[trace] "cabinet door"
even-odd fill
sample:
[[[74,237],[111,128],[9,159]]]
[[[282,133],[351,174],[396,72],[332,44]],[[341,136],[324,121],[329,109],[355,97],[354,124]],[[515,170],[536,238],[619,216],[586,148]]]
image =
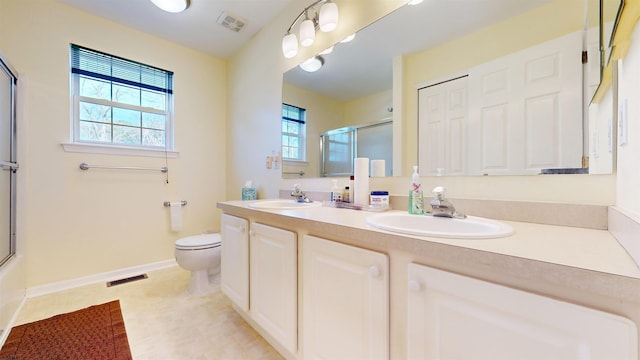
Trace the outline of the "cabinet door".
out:
[[[296,233],[252,222],[250,233],[250,265],[250,311],[252,318],[276,340],[292,353],[296,353],[297,347],[297,260]]]
[[[389,355],[389,268],[387,255],[306,235],[301,244],[303,248],[303,294],[303,359],[387,359]]]
[[[248,311],[249,307],[249,253],[248,220],[225,214],[221,215],[221,289],[232,301],[244,311]]]
[[[515,359],[637,359],[637,330],[635,324],[625,318],[533,294],[415,264],[408,264],[408,359],[486,359],[490,360]]]

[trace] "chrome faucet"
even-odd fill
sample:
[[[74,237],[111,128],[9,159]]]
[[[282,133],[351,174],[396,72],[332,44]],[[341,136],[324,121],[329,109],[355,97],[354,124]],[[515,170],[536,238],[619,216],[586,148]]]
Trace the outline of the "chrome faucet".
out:
[[[448,201],[445,197],[445,187],[439,186],[431,190],[435,197],[429,202],[432,208],[431,215],[438,217],[458,218],[461,219],[466,218],[466,215],[457,212],[454,207],[452,203]]]
[[[296,202],[303,203],[308,203],[312,202],[300,188],[300,184],[295,184],[293,190],[294,191],[290,193],[290,196],[294,198]]]

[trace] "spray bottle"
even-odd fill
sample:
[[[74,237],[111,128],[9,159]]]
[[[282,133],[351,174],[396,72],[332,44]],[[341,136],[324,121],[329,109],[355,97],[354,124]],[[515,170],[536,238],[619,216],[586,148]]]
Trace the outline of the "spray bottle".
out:
[[[409,207],[408,212],[411,214],[421,215],[424,214],[424,202],[423,191],[422,191],[418,173],[418,166],[413,166],[413,171],[411,183],[411,187],[409,193]]]

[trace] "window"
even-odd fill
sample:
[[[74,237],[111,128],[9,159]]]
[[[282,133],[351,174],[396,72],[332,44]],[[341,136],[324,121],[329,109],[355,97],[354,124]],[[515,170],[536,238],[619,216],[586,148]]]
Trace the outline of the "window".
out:
[[[305,128],[306,110],[298,107],[286,104],[282,104],[282,157],[286,160],[292,160],[305,161],[305,141],[306,133]]]
[[[153,149],[172,149],[172,90],[173,73],[153,67],[71,44],[71,51],[72,94],[73,98],[73,142],[107,145],[124,146]]]

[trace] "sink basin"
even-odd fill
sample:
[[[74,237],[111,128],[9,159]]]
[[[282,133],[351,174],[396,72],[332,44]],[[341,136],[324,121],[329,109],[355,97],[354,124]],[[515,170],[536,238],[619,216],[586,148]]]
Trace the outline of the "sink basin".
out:
[[[513,228],[506,224],[493,220],[479,217],[469,216],[464,219],[447,218],[422,215],[413,215],[401,212],[394,212],[374,215],[367,217],[366,222],[370,225],[380,229],[404,234],[435,237],[446,238],[473,239],[484,239],[504,237],[513,234]]]
[[[323,204],[320,202],[300,203],[293,200],[282,200],[267,200],[254,202],[248,205],[250,209],[251,208],[255,209],[278,210],[287,210],[302,209],[307,208],[318,207]]]

